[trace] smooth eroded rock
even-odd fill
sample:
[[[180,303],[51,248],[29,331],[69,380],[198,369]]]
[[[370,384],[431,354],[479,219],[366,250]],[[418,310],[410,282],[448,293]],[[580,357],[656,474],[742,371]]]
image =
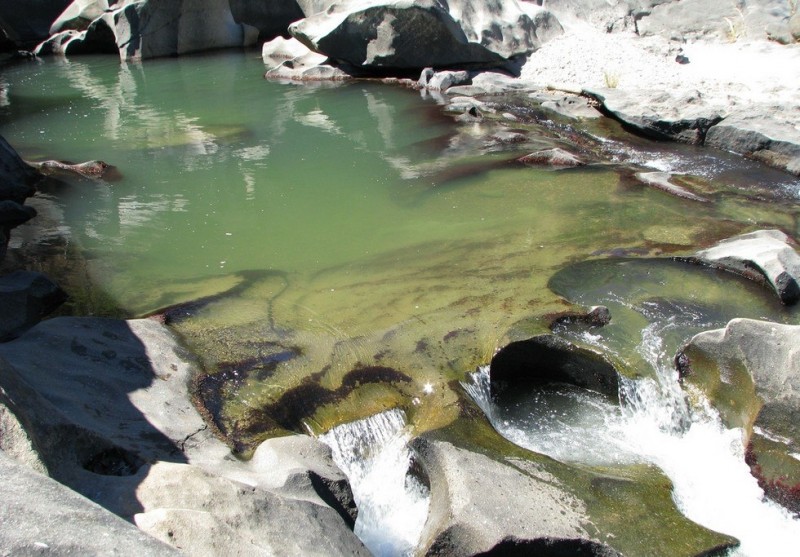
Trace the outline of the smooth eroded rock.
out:
[[[632,92],[611,88],[584,90],[584,93],[600,103],[602,111],[638,133],[648,137],[673,140],[693,144],[703,144],[709,129],[722,120],[726,114],[722,108],[706,101],[699,91],[685,92],[679,96],[668,91],[654,90],[639,90]]]
[[[777,294],[783,304],[790,305],[800,300],[800,286],[797,281],[800,276],[800,257],[793,246],[794,242],[785,234],[778,230],[760,230],[724,240],[711,248],[697,252],[690,260],[721,268],[760,282],[767,281]]]
[[[495,460],[485,455],[458,447],[448,442],[421,437],[414,440],[412,445],[429,477],[431,494],[429,516],[422,534],[422,546],[428,555],[504,555],[508,554],[551,555],[602,555],[610,557],[620,554],[596,540],[585,528],[588,518],[584,503],[561,485],[557,478],[534,463],[520,459]]]
[[[617,400],[619,395],[618,374],[614,366],[601,354],[575,345],[555,335],[544,334],[511,343],[499,350],[492,359],[490,365],[491,387],[493,395],[503,396],[503,392],[515,397],[523,392],[555,383],[565,383],[598,392]]]
[[[561,32],[560,24],[548,11],[538,10],[533,18],[519,8],[516,2],[483,2],[476,0],[459,0],[448,2],[437,0],[419,0],[368,2],[351,0],[332,3],[328,9],[293,24],[289,28],[290,33],[313,50],[325,54],[337,61],[357,68],[395,70],[418,70],[428,67],[498,67],[514,57],[526,55],[537,48],[544,39]]]

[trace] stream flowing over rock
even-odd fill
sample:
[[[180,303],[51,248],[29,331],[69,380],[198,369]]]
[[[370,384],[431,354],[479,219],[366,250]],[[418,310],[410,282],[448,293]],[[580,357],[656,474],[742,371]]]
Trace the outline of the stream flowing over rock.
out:
[[[800,326],[745,319],[733,319],[725,328],[703,332],[694,336],[676,357],[684,381],[705,393],[719,411],[727,426],[742,427],[749,442],[748,463],[762,487],[769,496],[796,512],[800,512],[800,463],[792,456],[800,452]]]

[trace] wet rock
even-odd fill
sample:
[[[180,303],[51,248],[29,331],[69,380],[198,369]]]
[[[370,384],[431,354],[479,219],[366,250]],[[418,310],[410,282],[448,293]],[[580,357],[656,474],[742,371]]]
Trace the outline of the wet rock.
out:
[[[781,107],[757,107],[745,113],[734,113],[708,130],[706,145],[744,155],[800,176],[800,132],[795,124],[783,116]]]
[[[794,243],[786,234],[777,230],[760,230],[727,239],[708,249],[697,252],[694,257],[686,258],[691,261],[709,265],[742,275],[758,282],[768,282],[777,294],[783,304],[790,305],[800,300],[800,286],[797,281],[800,276],[800,256],[793,247]]]
[[[28,162],[31,166],[38,170],[43,174],[48,175],[74,174],[82,177],[96,180],[103,179],[112,181],[121,178],[117,168],[102,161],[96,160],[79,163],[72,163],[64,161],[50,160],[36,162]]]
[[[591,308],[588,312],[567,312],[551,316],[550,329],[554,329],[564,325],[581,324],[591,327],[603,327],[611,322],[611,313],[607,306],[596,306]]]
[[[728,427],[744,427],[748,434],[756,422],[778,435],[789,437],[800,443],[800,335],[800,326],[786,325],[748,319],[734,319],[723,329],[702,332],[694,336],[678,355],[682,361],[683,379],[699,387],[721,406],[731,408],[719,408]],[[728,400],[732,402],[741,400],[740,404],[728,405]],[[758,398],[748,401],[754,395]]]
[[[743,427],[748,441],[748,463],[768,495],[791,509],[800,510],[800,463],[790,456],[800,450],[800,327],[747,319],[734,319],[723,329],[702,332],[692,338],[676,357],[683,382],[691,384],[705,394],[717,408],[727,427]]]
[[[604,555],[610,557],[619,554],[598,541],[583,528],[589,522],[584,504],[565,488],[551,475],[520,460],[495,460],[479,453],[466,450],[447,442],[421,437],[412,441],[412,446],[429,477],[431,493],[429,515],[421,537],[421,545],[427,555],[525,554],[538,555],[558,554],[571,555]]]
[[[326,450],[311,438],[270,443],[258,459],[247,463],[236,459],[200,417],[190,399],[186,385],[199,370],[171,332],[153,320],[124,321],[88,318],[55,318],[38,325],[23,336],[0,346],[0,423],[3,433],[0,448],[19,460],[41,470],[156,537],[191,554],[245,553],[250,554],[368,555],[353,533],[347,488]]]
[[[635,174],[635,178],[647,186],[663,191],[674,196],[693,201],[708,203],[710,200],[691,191],[671,181],[672,175],[666,172],[639,172]]]
[[[557,336],[544,334],[525,340],[513,342],[499,350],[492,359],[490,364],[491,388],[493,395],[502,396],[505,392],[512,396],[554,383],[565,383],[598,392],[617,400],[619,395],[618,374],[614,366],[607,361],[602,354],[577,346]]]
[[[28,221],[36,216],[36,211],[33,207],[26,205],[22,205],[14,201],[8,200],[4,200],[0,202],[0,227],[8,230]]]
[[[596,100],[600,105],[601,111],[616,119],[634,131],[648,137],[673,140],[693,144],[703,144],[710,128],[721,121],[726,114],[722,109],[704,100],[702,94],[697,91],[684,92],[679,96],[667,91],[637,90],[635,94],[621,90],[606,88],[594,90],[583,90],[585,94]]]
[[[5,341],[16,337],[36,324],[45,316],[53,311],[66,300],[66,293],[48,278],[40,273],[29,271],[17,271],[0,278],[0,341]]]
[[[34,184],[42,177],[37,171],[23,161],[14,149],[0,135],[0,200],[7,199],[20,203],[35,193]]]
[[[102,555],[123,554],[150,557],[181,555],[179,551],[154,539],[131,524],[52,479],[10,458],[4,451],[0,450],[0,497],[4,503],[0,507],[0,522],[4,525],[0,532],[0,546],[7,555],[35,555],[40,554],[63,555]]]
[[[556,147],[550,149],[540,150],[521,157],[518,161],[524,164],[532,166],[542,166],[556,168],[572,168],[587,164],[575,155],[561,148]]]
[[[327,9],[289,26],[290,33],[312,49],[353,67],[392,70],[418,70],[428,67],[498,67],[515,57],[527,54],[538,48],[542,40],[560,32],[560,24],[548,11],[537,9],[533,17],[522,11],[516,3],[487,3],[474,0],[461,0],[445,3],[428,0],[414,0],[410,2],[376,2],[366,6],[362,3],[351,1],[335,2]]]

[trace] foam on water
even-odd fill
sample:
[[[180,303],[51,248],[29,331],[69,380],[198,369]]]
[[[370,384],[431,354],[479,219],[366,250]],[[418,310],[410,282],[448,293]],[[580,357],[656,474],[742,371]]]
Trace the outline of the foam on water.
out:
[[[426,519],[429,503],[429,490],[408,472],[412,462],[412,455],[407,443],[410,437],[406,427],[405,415],[401,410],[392,409],[370,417],[336,427],[319,438],[331,447],[334,460],[349,478],[359,512],[354,531],[375,556],[390,556],[411,555],[417,544]]]
[[[739,539],[742,545],[730,554],[737,557],[767,557],[795,555],[800,541],[800,522],[782,507],[767,500],[745,462],[742,429],[725,429],[716,411],[707,404],[690,408],[664,349],[663,332],[673,324],[651,324],[643,330],[639,351],[656,372],[655,377],[635,380],[621,379],[621,405],[610,404],[594,393],[573,388],[561,387],[532,396],[532,404],[512,409],[501,408],[491,400],[489,366],[481,367],[464,387],[486,414],[498,432],[516,444],[561,460],[594,464],[622,464],[634,462],[649,462],[661,468],[673,483],[673,497],[679,509],[690,519],[710,529],[731,535]],[[569,405],[558,404],[559,396],[573,400]]]

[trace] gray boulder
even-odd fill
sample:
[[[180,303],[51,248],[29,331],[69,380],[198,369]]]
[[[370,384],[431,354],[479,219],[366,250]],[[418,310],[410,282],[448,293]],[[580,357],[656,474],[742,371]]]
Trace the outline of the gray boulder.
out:
[[[603,89],[586,90],[582,92],[600,103],[602,111],[644,136],[678,141],[693,144],[703,144],[710,128],[722,120],[725,114],[723,109],[705,101],[701,93],[696,91],[685,93],[679,96],[667,91],[641,90],[634,94],[618,89],[607,88]]]
[[[619,554],[595,539],[584,527],[590,522],[584,503],[561,485],[557,478],[530,461],[512,458],[498,460],[460,448],[448,442],[422,437],[413,440],[412,445],[428,475],[431,493],[429,515],[423,530],[421,546],[429,555],[511,554],[516,555],[604,555],[610,557]]]
[[[709,146],[738,153],[761,161],[800,176],[800,131],[793,122],[782,116],[783,107],[757,107],[745,113],[736,113],[729,116],[708,130],[705,143]]]
[[[45,316],[54,310],[67,299],[65,292],[43,274],[30,271],[17,271],[0,278],[0,341],[6,341],[19,335],[38,323]]]
[[[4,555],[78,555],[89,556],[112,555],[135,555],[143,557],[177,556],[181,553],[144,533],[131,524],[57,482],[15,461],[0,449],[0,497],[4,503],[0,507],[0,545]]]
[[[122,517],[135,522],[142,530],[192,555],[229,554],[268,555],[368,555],[352,530],[352,496],[341,472],[333,464],[328,450],[309,437],[268,442],[249,463],[235,458],[201,418],[190,399],[188,385],[198,368],[170,331],[154,320],[124,321],[88,318],[55,318],[38,325],[19,339],[0,345],[0,448]]]
[[[487,3],[477,0],[460,0],[448,2],[437,0],[385,1],[366,4],[355,0],[334,2],[327,10],[290,25],[289,32],[314,51],[325,54],[340,63],[367,70],[420,70],[426,67],[500,67],[512,58],[533,52],[545,39],[561,32],[560,23],[548,12],[540,9],[533,18],[521,10],[516,1]]]
[[[800,512],[800,464],[794,455],[800,452],[800,341],[800,326],[782,324],[745,319],[734,319],[723,329],[708,331],[695,335],[676,357],[684,383],[689,383],[707,397],[718,410],[726,426],[744,428],[747,444],[746,461],[767,496],[796,513]]]
[[[723,240],[711,248],[697,252],[694,257],[688,259],[736,273],[759,282],[768,282],[777,294],[783,304],[790,305],[800,300],[800,286],[797,282],[800,278],[800,257],[793,246],[794,242],[783,232],[776,230],[761,230]]]
[[[47,54],[52,53],[65,55],[102,52],[118,52],[122,59],[141,59],[177,55],[213,49],[248,46],[256,43],[259,35],[259,29],[235,20],[228,0],[200,0],[191,2],[182,0],[125,0],[115,4],[86,26],[84,30],[68,30],[59,32],[37,47],[36,54]],[[75,5],[74,10],[84,15],[88,12]],[[69,21],[84,20],[79,16]]]

